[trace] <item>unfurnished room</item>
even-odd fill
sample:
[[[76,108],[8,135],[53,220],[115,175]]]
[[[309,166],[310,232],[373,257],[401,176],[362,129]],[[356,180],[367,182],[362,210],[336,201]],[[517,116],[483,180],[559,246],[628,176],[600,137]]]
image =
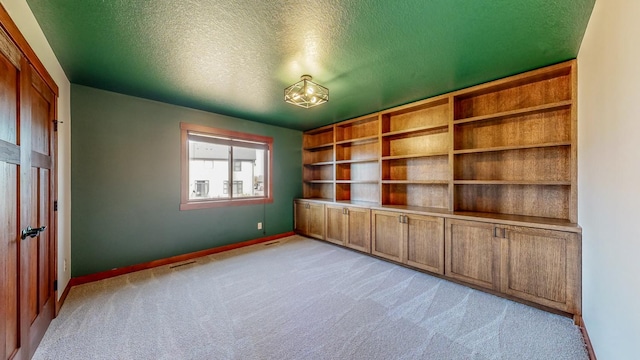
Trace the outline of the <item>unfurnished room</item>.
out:
[[[0,0],[0,359],[512,359],[631,360],[637,358],[640,286],[640,234],[635,207],[640,201],[640,154],[635,145],[640,132],[639,2],[634,0],[484,1],[471,0],[341,1],[250,1]]]

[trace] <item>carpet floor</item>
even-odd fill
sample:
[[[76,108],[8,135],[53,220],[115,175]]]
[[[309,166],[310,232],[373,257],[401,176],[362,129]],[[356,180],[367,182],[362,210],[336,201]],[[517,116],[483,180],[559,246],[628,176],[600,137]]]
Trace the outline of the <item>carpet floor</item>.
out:
[[[293,236],[276,241],[200,258],[195,263],[177,267],[165,266],[73,287],[59,315],[52,323],[33,359],[369,359],[588,359],[580,332],[571,319],[552,314],[329,244],[299,236]]]

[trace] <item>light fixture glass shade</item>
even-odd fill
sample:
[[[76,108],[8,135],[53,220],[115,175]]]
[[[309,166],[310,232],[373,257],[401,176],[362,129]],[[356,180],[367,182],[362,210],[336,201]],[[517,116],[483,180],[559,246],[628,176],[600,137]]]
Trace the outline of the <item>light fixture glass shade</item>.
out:
[[[329,100],[329,90],[326,88],[312,81],[312,77],[309,75],[302,75],[300,81],[288,87],[284,91],[284,101],[301,107],[308,108],[313,107],[324,103]]]

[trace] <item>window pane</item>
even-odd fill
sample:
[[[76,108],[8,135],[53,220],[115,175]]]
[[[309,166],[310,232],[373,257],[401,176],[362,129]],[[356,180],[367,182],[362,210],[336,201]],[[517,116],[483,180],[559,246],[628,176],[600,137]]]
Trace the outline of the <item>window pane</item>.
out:
[[[265,168],[265,150],[261,150],[252,148],[237,146],[233,146],[234,169],[233,180],[233,197],[248,197],[265,196],[265,186],[264,182]]]
[[[224,190],[228,187],[229,175],[229,170],[228,166],[229,162],[230,146],[214,144],[190,140],[189,145],[189,199],[214,199],[229,198],[229,192]]]

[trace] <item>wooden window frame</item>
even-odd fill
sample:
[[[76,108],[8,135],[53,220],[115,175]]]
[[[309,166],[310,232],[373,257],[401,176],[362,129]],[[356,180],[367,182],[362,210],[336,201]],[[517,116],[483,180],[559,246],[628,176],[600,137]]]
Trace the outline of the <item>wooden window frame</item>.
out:
[[[229,206],[254,205],[269,203],[273,202],[272,180],[273,178],[273,138],[259,135],[245,133],[200,125],[185,123],[180,123],[181,135],[181,197],[180,210],[190,210],[212,208]],[[265,167],[266,174],[264,176],[267,183],[265,187],[266,195],[261,197],[220,199],[208,199],[202,200],[189,198],[189,154],[188,137],[190,132],[203,134],[242,141],[257,142],[267,145],[268,149],[268,163]],[[233,179],[229,179],[230,185],[232,184]]]

